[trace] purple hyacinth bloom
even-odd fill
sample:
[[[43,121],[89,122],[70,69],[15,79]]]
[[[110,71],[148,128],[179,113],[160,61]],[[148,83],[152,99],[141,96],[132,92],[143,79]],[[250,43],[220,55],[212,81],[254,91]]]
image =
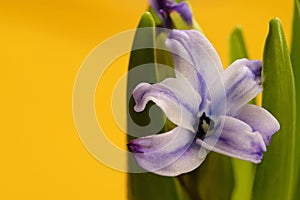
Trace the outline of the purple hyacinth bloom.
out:
[[[162,22],[163,27],[168,28],[172,28],[172,22],[169,14],[174,11],[180,14],[183,20],[190,26],[192,26],[193,22],[192,13],[187,3],[186,2],[182,2],[178,4],[173,0],[149,0],[150,4],[153,9],[157,14]]]
[[[237,60],[224,70],[217,52],[204,35],[197,31],[191,30],[186,31],[172,30],[169,34],[165,44],[173,55],[176,78],[167,78],[158,84],[139,83],[132,93],[136,103],[134,108],[136,112],[142,112],[148,102],[152,101],[163,110],[168,119],[174,123],[177,127],[165,133],[138,138],[130,141],[128,147],[133,154],[138,164],[148,171],[165,176],[176,176],[194,170],[204,161],[208,152],[212,151],[229,156],[256,163],[260,162],[273,134],[279,130],[280,126],[277,120],[264,108],[247,103],[262,91],[262,62],[255,60],[241,59]]]

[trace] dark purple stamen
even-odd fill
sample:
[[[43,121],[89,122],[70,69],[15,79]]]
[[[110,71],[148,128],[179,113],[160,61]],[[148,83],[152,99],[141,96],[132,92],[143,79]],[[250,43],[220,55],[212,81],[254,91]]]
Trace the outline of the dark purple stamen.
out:
[[[198,138],[202,140],[204,139],[209,129],[213,127],[214,124],[212,120],[208,117],[207,118],[205,111],[200,118],[199,121],[198,129],[196,134],[196,138]]]

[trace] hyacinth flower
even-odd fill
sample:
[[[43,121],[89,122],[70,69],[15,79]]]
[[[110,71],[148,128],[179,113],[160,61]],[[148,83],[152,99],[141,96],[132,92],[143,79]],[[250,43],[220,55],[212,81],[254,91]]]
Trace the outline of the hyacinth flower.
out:
[[[186,31],[173,30],[169,33],[166,43],[167,48],[172,52],[176,78],[168,78],[159,83],[153,84],[141,83],[133,90],[133,96],[136,103],[134,108],[137,113],[144,110],[147,103],[151,100],[162,109],[168,119],[175,124],[175,128],[165,133],[138,138],[130,141],[128,147],[133,154],[138,164],[148,171],[165,176],[176,176],[194,170],[204,161],[208,152],[212,151],[229,156],[256,163],[260,162],[273,134],[280,129],[278,121],[266,109],[247,103],[262,91],[262,79],[261,75],[262,65],[261,61],[244,59],[237,60],[224,71],[219,56],[214,48],[204,35],[197,31],[190,30]]]

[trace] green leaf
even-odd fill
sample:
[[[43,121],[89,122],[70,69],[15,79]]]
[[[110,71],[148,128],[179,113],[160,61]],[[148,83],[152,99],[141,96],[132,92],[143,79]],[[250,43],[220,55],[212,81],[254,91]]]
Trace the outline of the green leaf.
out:
[[[132,174],[128,177],[130,177],[129,183],[130,183],[128,190],[129,190],[128,197],[129,200],[153,200],[158,199],[175,200],[188,199],[186,198],[181,198],[179,192],[180,187],[176,181],[175,178],[169,177],[164,177],[160,176],[150,173],[145,173],[141,174]]]
[[[210,152],[207,157],[205,161],[202,163],[200,167],[193,171],[189,173],[179,176],[178,178],[181,184],[187,192],[191,198],[191,200],[225,200],[230,199],[232,193],[233,187],[233,178],[231,162],[229,157],[219,154],[212,152]]]
[[[135,79],[142,80],[147,80],[147,77],[154,77],[152,78],[155,82],[156,73],[155,56],[155,31],[153,18],[149,12],[145,12],[142,16],[137,29],[134,40],[130,57],[128,71],[136,67],[146,64],[150,65],[147,70],[144,74],[139,73],[139,77],[131,76],[130,72],[128,75],[128,81],[127,85],[128,95],[126,96],[130,97],[133,89],[136,85],[137,80]],[[129,103],[129,110],[130,116],[134,122],[141,126],[144,126],[150,123],[150,119],[148,113],[150,107],[151,107],[150,103],[147,107],[142,113],[138,113],[133,110],[134,103],[134,99],[130,98]],[[128,123],[128,131],[126,132],[131,132],[132,128],[130,123]],[[144,48],[145,47],[152,47],[154,48]]]
[[[300,10],[300,0],[294,0],[294,11],[293,22],[292,33],[291,52],[291,59],[293,67],[295,77],[300,76],[300,58],[299,54],[300,50]],[[299,83],[300,85],[300,81],[295,78],[295,82],[296,88],[296,90],[298,86],[297,83]]]
[[[247,200],[251,199],[252,184],[253,184],[255,168],[253,164],[252,163],[237,159],[233,158],[231,160],[232,162],[234,178],[234,188],[231,200],[241,200],[239,199]],[[238,26],[233,31],[230,36],[229,43],[229,53],[230,63],[234,62],[236,59],[247,58],[248,58],[248,55],[247,50],[242,31],[242,27]],[[254,100],[253,103],[255,103]]]
[[[262,106],[274,115],[280,123],[281,129],[271,138],[271,144],[267,147],[267,151],[264,155],[262,163],[257,166],[255,180],[253,186],[253,199],[258,200],[288,200],[292,199],[293,186],[294,166],[295,126],[296,114],[294,77],[285,37],[281,23],[279,19],[272,19],[270,22],[270,27],[265,46],[263,59],[264,63],[263,66],[264,88],[262,100]]]
[[[153,173],[128,173],[128,200],[152,200],[156,199],[173,200],[187,199],[184,191],[180,187],[176,179],[174,178],[164,177],[152,174]],[[154,63],[156,63],[155,52],[155,48],[142,48],[144,49],[134,50],[131,53],[129,64],[129,70],[144,64],[153,63],[149,65],[149,70],[145,71],[145,74],[139,74],[140,76],[147,77],[152,77],[155,81],[156,73],[156,67]],[[142,17],[139,24],[138,28],[148,27],[152,27],[146,31],[142,29],[137,29],[134,40],[133,48],[145,46],[151,47],[155,47],[155,24],[153,19],[150,13],[146,12]],[[146,111],[139,113],[135,113],[133,110],[134,103],[131,99],[128,109],[129,109],[131,116],[127,116],[128,118],[131,117],[136,123],[141,125],[145,125],[149,122],[148,111],[150,106],[148,104]],[[130,84],[134,83],[136,78],[142,79],[139,77],[135,77],[129,73],[128,78],[128,91],[130,94],[133,86]],[[128,165],[129,171],[132,167],[132,163],[134,160],[130,157],[128,157]],[[131,124],[132,123],[128,123],[128,130],[132,130]],[[128,140],[132,139],[129,135]]]
[[[245,161],[233,158],[232,159],[233,170],[234,178],[234,188],[231,200],[239,200],[241,199],[246,200],[250,200],[251,198],[251,194],[253,183],[255,172],[255,167],[252,163]]]
[[[293,68],[295,79],[296,98],[296,102],[300,102],[300,57],[299,55],[300,49],[300,2],[299,0],[294,0],[294,10],[293,23],[292,32],[291,53],[291,60]],[[300,149],[300,117],[298,114],[296,117],[296,135],[295,156],[295,173],[294,192],[295,190],[294,196],[294,200],[298,200],[300,195],[300,189],[299,191],[300,185],[300,153],[299,155]],[[300,113],[300,106],[296,106],[296,113]]]
[[[162,23],[160,19],[156,13],[150,5],[148,9],[148,10],[152,16],[156,26],[162,26]]]
[[[157,78],[158,82],[160,82],[165,79],[169,77],[175,77],[175,71],[173,70],[174,66],[172,55],[170,52],[165,50],[167,48],[165,44],[166,39],[168,35],[168,33],[164,30],[166,29],[159,29],[159,34],[157,30],[156,43],[158,49],[156,49],[156,59],[157,63],[170,67],[170,70],[167,70],[164,68],[157,67]],[[171,69],[172,67],[172,71]]]
[[[242,30],[240,26],[239,26],[235,28],[231,34],[229,42],[229,53],[230,63],[234,62],[237,59],[244,58],[248,58],[248,54],[247,51],[246,46],[243,35]]]
[[[155,43],[155,24],[151,14],[149,12],[145,12],[142,16],[139,23],[138,28],[141,28],[141,30],[137,29],[134,40],[132,49],[138,49],[140,50],[134,50],[131,52],[129,64],[129,70],[133,68],[144,64],[151,63],[155,63],[155,49],[153,48],[144,48],[140,49],[138,48],[144,46],[150,47],[154,47]],[[143,29],[143,28],[147,28],[148,29]],[[152,69],[155,70],[155,68]]]
[[[229,157],[219,154],[212,152],[210,152],[208,156],[206,161],[201,165],[198,171],[199,177],[198,192],[200,196],[200,199],[211,200],[230,199],[233,189],[234,184],[233,175],[232,165]]]

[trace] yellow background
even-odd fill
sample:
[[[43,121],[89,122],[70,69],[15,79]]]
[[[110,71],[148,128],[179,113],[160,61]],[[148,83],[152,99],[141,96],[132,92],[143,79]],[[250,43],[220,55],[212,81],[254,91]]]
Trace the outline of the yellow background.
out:
[[[148,5],[146,0],[107,1],[101,0],[66,0],[62,1],[54,0],[0,0],[0,50],[1,128],[0,151],[0,199],[6,200],[13,199],[111,199],[126,199],[126,175],[102,165],[88,153],[81,143],[75,128],[72,113],[72,93],[74,81],[81,64],[92,49],[107,38],[124,30],[135,28],[141,15]],[[227,64],[228,47],[227,46],[229,34],[236,24],[242,24],[251,58],[261,59],[264,41],[268,30],[268,21],[274,17],[279,17],[282,21],[288,40],[290,36],[292,9],[292,1],[274,0],[255,0],[251,1],[233,0],[191,0],[195,17],[219,53],[224,64]],[[125,145],[125,136],[117,128],[111,118],[110,109],[106,108],[105,112],[98,113],[99,118],[104,118],[106,126],[114,133],[110,138],[120,146]],[[118,67],[114,67],[110,73],[117,77],[126,71],[128,55],[117,62]],[[105,80],[106,92],[97,93],[97,99],[103,99],[109,103],[109,98],[104,97],[114,85],[117,78]],[[101,102],[96,108],[101,108]]]

